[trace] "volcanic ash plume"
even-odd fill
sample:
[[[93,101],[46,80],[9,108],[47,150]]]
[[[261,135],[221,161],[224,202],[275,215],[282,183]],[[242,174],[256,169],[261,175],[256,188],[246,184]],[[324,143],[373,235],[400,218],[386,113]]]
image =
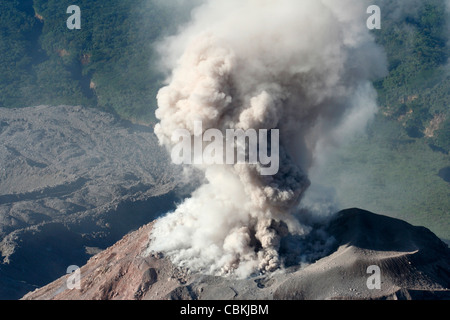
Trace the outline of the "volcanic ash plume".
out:
[[[204,172],[204,183],[173,212],[157,221],[152,232],[149,250],[163,252],[176,264],[194,270],[212,274],[232,274],[243,277],[254,273],[274,270],[283,263],[278,251],[281,238],[288,234],[302,234],[308,231],[295,217],[303,194],[310,184],[307,171],[327,145],[336,144],[353,132],[363,127],[376,110],[374,91],[370,83],[384,71],[383,54],[375,44],[366,26],[367,8],[360,0],[217,0],[206,2],[194,11],[191,23],[175,36],[167,38],[160,46],[164,64],[170,71],[170,78],[166,87],[159,90],[156,116],[160,121],[154,129],[160,141],[170,152],[179,141],[172,134],[178,129],[188,130],[192,137],[196,136],[195,123],[201,122],[203,131],[214,128],[224,132],[228,129],[279,130],[279,171],[274,175],[261,175],[262,164],[211,165],[199,164],[187,167]]]

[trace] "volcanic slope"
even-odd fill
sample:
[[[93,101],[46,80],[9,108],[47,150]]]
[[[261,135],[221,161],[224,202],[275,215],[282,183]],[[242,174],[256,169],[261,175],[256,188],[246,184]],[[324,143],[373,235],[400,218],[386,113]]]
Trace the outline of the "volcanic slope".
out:
[[[68,275],[53,282],[24,296],[25,300],[44,299],[120,299],[195,300],[212,299],[217,300],[234,299],[247,300],[270,299],[421,299],[450,299],[450,251],[447,245],[426,228],[413,226],[403,221],[358,209],[348,209],[335,214],[324,229],[328,236],[334,238],[334,245],[327,255],[307,265],[294,265],[278,271],[244,279],[235,279],[189,272],[173,265],[168,259],[157,253],[147,254],[149,236],[153,222],[126,236],[114,245],[93,257],[80,269],[81,281],[80,289],[67,289]],[[372,274],[368,272],[368,267],[374,265],[380,268],[380,289],[375,288],[369,289],[368,283]]]

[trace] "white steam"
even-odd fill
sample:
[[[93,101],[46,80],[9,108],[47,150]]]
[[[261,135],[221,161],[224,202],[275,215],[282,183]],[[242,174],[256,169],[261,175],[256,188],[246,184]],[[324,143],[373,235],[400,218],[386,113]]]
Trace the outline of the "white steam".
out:
[[[160,121],[155,128],[159,141],[170,150],[178,141],[172,141],[172,133],[178,129],[188,129],[194,135],[194,121],[201,121],[204,129],[217,128],[223,132],[227,129],[280,129],[280,171],[275,176],[261,176],[258,165],[198,165],[194,167],[204,173],[205,183],[201,186],[173,212],[157,221],[152,231],[149,250],[163,252],[177,264],[195,270],[213,274],[233,274],[244,277],[252,273],[270,271],[279,267],[283,262],[278,251],[282,237],[288,234],[303,234],[309,230],[295,219],[301,198],[310,184],[307,175],[309,168],[325,154],[327,146],[339,143],[355,132],[363,128],[376,111],[375,94],[370,82],[385,72],[384,55],[375,44],[366,25],[368,3],[358,0],[210,0],[194,10],[192,21],[177,35],[166,39],[160,46],[164,65],[171,71],[167,86],[159,90],[156,116]]]

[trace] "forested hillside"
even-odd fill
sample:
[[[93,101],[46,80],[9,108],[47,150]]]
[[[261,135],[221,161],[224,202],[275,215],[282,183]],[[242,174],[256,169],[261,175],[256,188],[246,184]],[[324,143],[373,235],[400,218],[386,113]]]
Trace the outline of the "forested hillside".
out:
[[[389,74],[375,83],[378,94],[380,110],[375,119],[366,132],[338,150],[335,156],[321,174],[328,184],[333,186],[341,208],[356,206],[404,219],[416,225],[424,225],[444,239],[450,240],[450,193],[448,173],[450,169],[450,82],[449,45],[450,35],[448,19],[450,15],[443,0],[409,1],[384,1],[380,0],[382,11],[382,29],[372,31],[378,43],[384,47],[387,55]],[[397,6],[411,6],[407,14],[401,15],[388,9]]]
[[[75,2],[70,0],[3,0],[0,4],[0,24],[1,30],[0,55],[0,107],[22,107],[40,104],[77,104],[96,107],[113,111],[126,118],[151,121],[156,104],[155,97],[163,76],[157,70],[157,57],[152,46],[155,40],[174,31],[176,27],[189,18],[188,5],[163,5],[159,0],[112,0],[106,1],[80,0]],[[409,136],[414,138],[428,136],[435,146],[448,152],[450,148],[450,121],[448,113],[450,83],[448,63],[448,28],[445,17],[445,6],[443,0],[427,0],[414,14],[400,19],[392,19],[386,14],[383,18],[383,29],[374,31],[377,41],[386,48],[389,62],[389,75],[376,83],[383,114],[392,119],[399,119]],[[75,3],[82,8],[82,29],[70,30],[66,27],[67,7]],[[194,5],[196,1],[190,1],[190,6]]]
[[[163,76],[157,70],[157,60],[152,45],[159,37],[173,31],[178,24],[189,17],[189,11],[184,8],[165,5],[160,1],[140,0],[134,1],[114,0],[102,1],[82,0],[78,1],[58,0],[3,0],[0,4],[0,28],[1,32],[0,49],[0,107],[23,107],[41,104],[57,105],[62,104],[91,106],[115,112],[125,118],[151,122],[156,104],[155,97]],[[66,27],[66,21],[70,15],[66,13],[68,5],[77,4],[81,9],[81,17],[82,25],[80,30],[71,30]]]
[[[383,29],[376,31],[377,40],[386,49],[389,65],[389,75],[375,84],[378,90],[382,114],[401,123],[410,138],[420,138],[425,137],[430,144],[447,153],[450,149],[450,65],[448,64],[449,52],[448,42],[450,38],[449,26],[445,18],[450,14],[446,10],[444,2],[439,0],[427,0],[416,12],[401,19],[383,19]]]

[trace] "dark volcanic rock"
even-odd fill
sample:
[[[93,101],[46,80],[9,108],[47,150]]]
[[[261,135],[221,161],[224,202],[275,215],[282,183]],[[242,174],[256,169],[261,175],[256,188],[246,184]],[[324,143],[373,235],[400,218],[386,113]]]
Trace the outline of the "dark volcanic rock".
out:
[[[306,266],[293,265],[288,268],[272,273],[244,279],[234,279],[187,272],[173,266],[171,262],[159,254],[146,254],[152,223],[151,223],[128,235],[111,247],[93,257],[81,269],[81,289],[67,289],[67,275],[41,288],[27,294],[23,299],[214,299],[222,300],[285,299],[450,299],[450,249],[426,228],[412,226],[406,222],[357,209],[350,209],[339,212],[331,219],[327,229],[328,236],[335,238],[334,245],[329,254]],[[369,289],[367,282],[371,274],[367,272],[367,267],[377,265],[380,269],[381,289]]]
[[[398,298],[445,297],[450,298],[450,251],[447,245],[426,228],[413,226],[404,221],[372,213],[358,209],[350,209],[339,212],[330,223],[327,232],[336,239],[337,249],[331,254],[319,260],[312,265],[298,272],[298,276],[285,282],[277,288],[274,297],[280,299],[300,298],[305,299],[373,299]],[[379,266],[381,278],[381,289],[368,289],[367,280],[371,274],[366,270],[372,265]]]
[[[450,166],[443,168],[439,170],[438,176],[440,177],[447,182],[450,182]]]
[[[176,185],[176,169],[171,166],[166,151],[159,146],[152,128],[123,121],[111,114],[88,108],[63,106],[40,106],[20,109],[0,109],[0,249],[2,256],[0,267],[0,299],[17,299],[31,289],[45,284],[65,274],[67,266],[84,264],[92,253],[108,247],[132,230],[136,229],[172,208],[175,198],[173,191]]]

